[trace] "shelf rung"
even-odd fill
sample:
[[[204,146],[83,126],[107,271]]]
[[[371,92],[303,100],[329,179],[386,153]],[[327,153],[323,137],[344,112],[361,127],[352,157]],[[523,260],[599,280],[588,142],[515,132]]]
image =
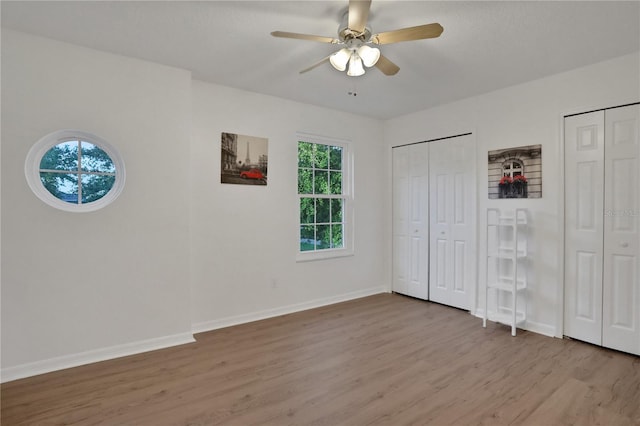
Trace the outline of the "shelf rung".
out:
[[[514,287],[512,280],[508,278],[500,277],[496,282],[487,283],[487,288],[493,288],[502,290],[507,291],[512,291]],[[524,280],[518,279],[515,286],[517,291],[526,289],[526,283]]]

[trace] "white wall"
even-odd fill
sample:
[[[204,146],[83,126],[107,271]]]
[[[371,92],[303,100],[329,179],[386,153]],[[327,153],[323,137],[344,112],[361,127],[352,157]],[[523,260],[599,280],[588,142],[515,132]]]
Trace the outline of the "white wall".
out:
[[[476,135],[477,147],[479,227],[479,278],[480,286],[478,306],[484,308],[485,263],[486,208],[491,207],[513,208],[526,207],[531,211],[531,270],[528,309],[529,329],[551,335],[562,336],[562,247],[563,213],[561,157],[563,115],[640,101],[640,60],[637,53],[553,76],[390,120],[385,123],[385,140],[389,151],[391,146],[443,137],[471,131]],[[543,199],[511,200],[489,200],[487,196],[487,152],[490,150],[542,143],[543,177]]]
[[[95,51],[15,32],[2,30],[2,362],[3,380],[160,346],[189,341],[191,336],[189,274],[189,221],[190,101],[191,79],[189,72]],[[73,128],[93,133],[107,140],[121,152],[127,167],[127,181],[123,192],[114,203],[99,211],[81,214],[59,211],[38,200],[26,184],[24,163],[27,152],[36,141],[51,131]]]
[[[194,81],[193,90],[192,198],[191,202],[193,317],[195,330],[206,330],[239,322],[387,290],[388,286],[388,268],[385,232],[388,222],[386,210],[379,207],[386,204],[386,148],[382,142],[382,125],[379,121],[225,87]],[[298,242],[297,151],[297,131],[350,140],[355,158],[355,256],[338,259],[296,263]],[[222,132],[227,132],[268,138],[269,173],[267,186],[220,184],[220,138]]]
[[[190,341],[191,333],[389,290],[384,230],[388,221],[386,209],[386,153],[380,121],[194,81],[189,72],[6,30],[2,32],[2,359],[2,381]],[[355,159],[355,255],[344,258],[296,264],[297,234],[297,130],[351,141]],[[127,181],[123,192],[113,204],[97,212],[78,214],[59,211],[39,201],[26,184],[23,167],[28,150],[42,136],[63,128],[77,128],[105,138],[120,151],[126,163]],[[220,184],[220,136],[223,131],[269,138],[269,184],[265,187]]]

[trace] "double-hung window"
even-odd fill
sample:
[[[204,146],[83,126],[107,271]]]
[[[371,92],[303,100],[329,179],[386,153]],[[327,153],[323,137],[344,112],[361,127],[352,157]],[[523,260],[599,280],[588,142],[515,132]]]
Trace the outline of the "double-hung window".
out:
[[[298,182],[299,214],[299,241],[298,260],[311,260],[349,255],[353,253],[352,229],[351,160],[348,142],[327,139],[308,135],[298,134]]]

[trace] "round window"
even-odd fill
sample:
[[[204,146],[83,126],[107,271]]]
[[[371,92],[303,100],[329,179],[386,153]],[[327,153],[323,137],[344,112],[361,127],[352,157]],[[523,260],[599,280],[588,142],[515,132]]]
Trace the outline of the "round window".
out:
[[[44,202],[58,209],[75,212],[84,212],[97,210],[114,201],[123,189],[125,177],[124,162],[115,149],[105,141],[95,135],[75,130],[62,130],[50,134],[39,140],[29,151],[25,164],[25,174],[29,185],[35,194]]]

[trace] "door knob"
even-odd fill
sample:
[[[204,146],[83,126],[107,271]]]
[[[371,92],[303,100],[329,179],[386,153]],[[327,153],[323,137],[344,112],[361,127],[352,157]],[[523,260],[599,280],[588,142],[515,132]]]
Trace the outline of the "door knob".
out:
[[[628,242],[622,242],[621,241],[620,246],[624,248],[628,247],[629,243],[628,245]]]

